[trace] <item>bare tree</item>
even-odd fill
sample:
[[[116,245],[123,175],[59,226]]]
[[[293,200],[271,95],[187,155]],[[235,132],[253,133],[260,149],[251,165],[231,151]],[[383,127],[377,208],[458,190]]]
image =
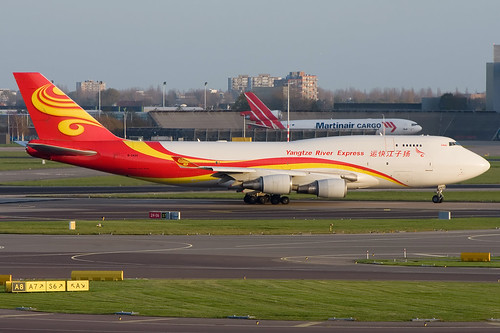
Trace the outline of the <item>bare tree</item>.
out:
[[[26,136],[29,132],[29,118],[28,114],[17,114],[13,115],[9,115],[9,121],[10,129],[9,129],[11,136],[16,137],[18,141],[19,140],[24,140],[25,134]]]
[[[101,101],[102,105],[107,106],[112,106],[117,104],[120,99],[120,93],[117,89],[110,88],[101,92]]]
[[[416,91],[412,88],[408,89],[403,88],[399,89],[393,88],[374,88],[368,92],[359,90],[354,88],[350,88],[346,89],[335,90],[334,95],[334,99],[336,103],[344,103],[348,102],[359,103],[420,103],[422,97],[432,97],[439,96],[439,90],[435,93],[433,93],[431,88],[423,89]]]

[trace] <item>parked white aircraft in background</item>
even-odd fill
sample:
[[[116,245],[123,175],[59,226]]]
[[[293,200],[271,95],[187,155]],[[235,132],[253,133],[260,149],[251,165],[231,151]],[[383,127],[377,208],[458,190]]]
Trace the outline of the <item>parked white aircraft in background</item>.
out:
[[[415,122],[410,120],[396,118],[378,119],[313,119],[293,120],[289,121],[290,129],[313,129],[317,130],[328,129],[343,131],[351,131],[356,130],[360,131],[367,130],[374,130],[376,134],[399,135],[415,134],[421,131],[422,127]],[[247,111],[241,112],[241,115],[246,117],[255,122],[255,125],[274,129],[287,129],[287,121],[280,121],[281,111],[277,110],[271,111],[253,92],[247,92],[245,95],[252,111]]]
[[[488,170],[490,165],[486,160],[461,146],[455,140],[445,137],[423,136],[341,136],[285,142],[155,142],[133,141],[117,137],[86,112],[40,73],[14,73],[15,77],[39,138],[27,142],[27,152],[32,156],[154,182],[183,186],[208,187],[223,187],[246,193],[244,201],[248,203],[288,203],[290,199],[286,195],[293,191],[315,195],[325,198],[343,198],[348,190],[364,188],[385,188],[398,189],[437,186],[437,193],[433,198],[433,202],[441,202],[444,185],[463,181],[477,176]]]

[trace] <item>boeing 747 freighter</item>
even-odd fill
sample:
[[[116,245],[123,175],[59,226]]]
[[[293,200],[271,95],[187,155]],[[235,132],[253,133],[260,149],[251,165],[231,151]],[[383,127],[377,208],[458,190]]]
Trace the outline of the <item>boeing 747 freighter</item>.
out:
[[[365,188],[400,189],[419,187],[437,187],[437,192],[433,198],[433,202],[441,202],[443,185],[464,181],[484,173],[491,166],[485,159],[464,148],[451,138],[431,136],[354,136],[332,137],[286,142],[147,142],[127,140],[114,135],[52,83],[39,73],[13,73],[16,79],[39,138],[27,142],[27,153],[36,157],[149,181],[182,186],[211,187],[221,187],[246,193],[243,200],[247,203],[260,203],[285,204],[289,202],[288,194],[293,191],[310,194],[325,198],[342,198],[351,190]]]

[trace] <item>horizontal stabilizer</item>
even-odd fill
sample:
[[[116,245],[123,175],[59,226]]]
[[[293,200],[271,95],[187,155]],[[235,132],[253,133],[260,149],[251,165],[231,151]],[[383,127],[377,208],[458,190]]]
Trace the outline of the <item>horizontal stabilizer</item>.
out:
[[[27,143],[27,147],[34,149],[38,152],[51,155],[80,156],[92,156],[97,154],[97,152],[89,150],[82,150],[64,147],[50,145],[37,143]]]
[[[14,141],[15,143],[24,147],[26,147],[28,142],[29,141]]]

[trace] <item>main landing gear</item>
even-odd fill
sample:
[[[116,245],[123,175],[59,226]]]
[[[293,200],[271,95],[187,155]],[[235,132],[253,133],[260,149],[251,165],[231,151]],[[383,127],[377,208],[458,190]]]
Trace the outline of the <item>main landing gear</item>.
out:
[[[291,201],[290,200],[288,196],[283,196],[276,194],[271,195],[267,194],[258,195],[256,194],[246,194],[244,198],[244,202],[248,204],[265,204],[269,202],[274,205],[280,204],[287,204]]]
[[[435,194],[432,198],[432,202],[435,203],[440,203],[443,201],[444,197],[442,191],[447,187],[444,185],[439,185],[436,190],[436,196]]]

